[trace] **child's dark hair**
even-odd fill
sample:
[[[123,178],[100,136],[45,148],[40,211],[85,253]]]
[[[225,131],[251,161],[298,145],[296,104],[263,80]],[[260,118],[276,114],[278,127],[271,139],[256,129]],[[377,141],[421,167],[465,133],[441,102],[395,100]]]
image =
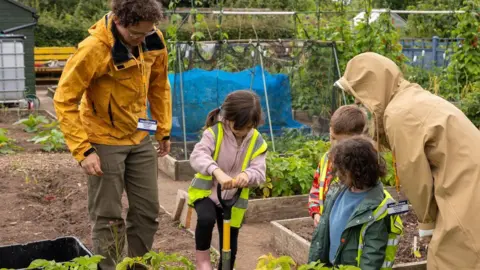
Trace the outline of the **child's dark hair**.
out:
[[[216,123],[218,115],[220,115],[226,120],[234,122],[234,129],[238,130],[249,127],[256,128],[262,124],[263,124],[263,115],[259,97],[255,92],[248,90],[237,90],[227,95],[221,107],[213,110],[208,114],[205,126],[210,127]]]
[[[162,19],[162,7],[160,3],[156,0],[112,0],[111,4],[113,12],[118,19],[120,23],[123,27],[127,27],[131,25],[136,25],[141,21],[156,22]]]
[[[346,105],[338,108],[333,114],[330,121],[330,125],[332,129],[335,134],[350,135],[358,135],[362,134],[364,130],[366,125],[367,119],[366,113],[359,107],[355,105]]]
[[[374,187],[381,178],[385,177],[386,173],[386,167],[384,159],[380,156],[375,148],[373,140],[363,135],[358,135],[341,141],[333,147],[329,154],[333,160],[333,164],[334,170],[339,172],[343,175],[349,175],[352,182],[347,184],[358,189],[364,189]]]

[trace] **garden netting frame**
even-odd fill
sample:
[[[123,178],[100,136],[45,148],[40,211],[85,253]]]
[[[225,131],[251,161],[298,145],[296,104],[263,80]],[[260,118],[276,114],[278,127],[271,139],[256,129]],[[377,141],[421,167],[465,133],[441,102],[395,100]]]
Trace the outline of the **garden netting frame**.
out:
[[[207,113],[220,106],[227,94],[235,90],[246,89],[254,91],[260,96],[265,117],[265,125],[258,128],[271,143],[271,150],[275,151],[275,137],[281,135],[285,129],[300,129],[304,132],[310,132],[310,127],[293,119],[292,102],[305,102],[306,111],[322,108],[317,113],[328,123],[331,113],[342,103],[346,103],[345,96],[341,98],[333,83],[341,76],[335,42],[310,40],[270,40],[237,40],[177,42],[170,45],[170,56],[176,56],[169,64],[173,66],[174,74],[169,74],[172,91],[173,122],[172,133],[172,146],[181,149],[181,154],[177,152],[177,159],[187,159],[196,142],[200,139]],[[312,95],[304,97],[300,96],[304,87],[318,87],[318,91]],[[318,70],[322,70],[312,82],[298,79]],[[315,53],[325,55],[316,58]]]

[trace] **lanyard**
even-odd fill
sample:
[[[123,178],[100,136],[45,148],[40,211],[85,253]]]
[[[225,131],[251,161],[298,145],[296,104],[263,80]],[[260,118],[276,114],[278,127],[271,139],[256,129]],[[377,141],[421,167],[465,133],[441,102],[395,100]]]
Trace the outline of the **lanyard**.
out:
[[[145,62],[144,58],[143,49],[141,45],[139,45],[139,49],[140,61],[141,66],[142,80],[143,86],[145,93],[147,92],[147,88],[146,83],[147,83]]]
[[[398,198],[399,198],[400,188],[400,183],[399,178],[397,173],[396,162],[395,155],[393,151],[392,152],[392,160],[394,172],[395,178],[396,189]]]

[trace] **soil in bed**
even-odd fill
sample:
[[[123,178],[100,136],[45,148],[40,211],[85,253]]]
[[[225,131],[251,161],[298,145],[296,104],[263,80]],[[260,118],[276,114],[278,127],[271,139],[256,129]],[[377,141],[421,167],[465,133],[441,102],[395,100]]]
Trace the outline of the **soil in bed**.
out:
[[[421,258],[414,257],[412,252],[414,239],[415,236],[418,236],[418,226],[417,218],[412,210],[407,213],[401,215],[404,227],[404,234],[400,241],[397,252],[395,262],[396,264],[418,262],[426,260],[427,253],[425,247],[420,247]],[[311,242],[314,229],[313,220],[312,222],[307,224],[298,223],[283,225],[286,227],[308,241]],[[420,245],[420,242],[417,243]]]
[[[0,189],[2,193],[2,205],[0,209],[0,246],[22,244],[43,240],[51,240],[59,237],[72,236],[78,237],[90,250],[92,249],[91,234],[91,226],[88,219],[87,202],[87,177],[68,151],[58,153],[46,153],[41,151],[41,146],[26,141],[35,135],[24,132],[21,126],[12,126],[11,124],[20,118],[15,113],[9,112],[5,114],[0,110],[0,128],[7,128],[8,136],[16,139],[16,144],[22,146],[24,150],[14,154],[0,155]],[[173,221],[167,213],[161,211],[159,215],[159,226],[155,238],[153,250],[169,253],[177,253],[184,256],[193,261],[195,245],[193,236],[179,227],[178,223]],[[124,194],[123,204],[124,208],[124,217],[128,207],[128,202]],[[28,113],[20,117],[28,117]]]

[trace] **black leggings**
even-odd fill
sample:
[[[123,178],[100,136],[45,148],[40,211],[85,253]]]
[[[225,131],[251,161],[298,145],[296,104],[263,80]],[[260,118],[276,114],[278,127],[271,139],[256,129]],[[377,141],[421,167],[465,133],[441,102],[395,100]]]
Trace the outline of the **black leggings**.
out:
[[[219,252],[221,253],[223,242],[223,212],[222,208],[216,206],[214,202],[209,198],[205,198],[195,202],[194,206],[197,213],[197,225],[195,231],[195,236],[196,250],[207,250],[210,248],[213,230],[216,221],[219,235],[219,244],[220,248]],[[239,229],[231,227],[231,269],[233,269],[237,251]],[[220,258],[218,269],[222,269],[221,256]]]

